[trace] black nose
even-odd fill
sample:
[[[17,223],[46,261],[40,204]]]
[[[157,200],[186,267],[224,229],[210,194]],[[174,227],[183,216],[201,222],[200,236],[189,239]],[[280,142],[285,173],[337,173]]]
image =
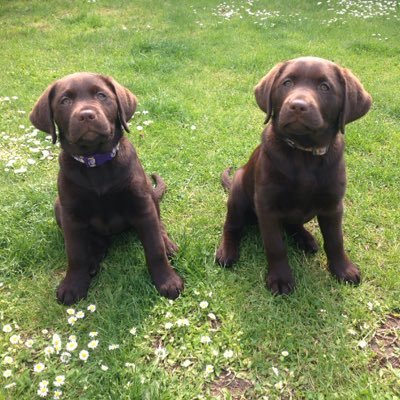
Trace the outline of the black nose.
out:
[[[309,105],[305,100],[299,99],[295,99],[289,102],[289,109],[294,112],[301,113],[307,112],[309,109]]]
[[[82,122],[84,121],[88,121],[96,119],[96,115],[94,111],[89,109],[83,109],[85,110],[81,110],[78,115],[78,120]]]

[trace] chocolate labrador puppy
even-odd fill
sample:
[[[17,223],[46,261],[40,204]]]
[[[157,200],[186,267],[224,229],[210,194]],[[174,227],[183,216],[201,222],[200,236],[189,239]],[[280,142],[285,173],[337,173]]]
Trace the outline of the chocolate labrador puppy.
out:
[[[160,294],[172,299],[176,298],[183,289],[183,282],[168,262],[167,255],[172,255],[178,247],[170,240],[160,219],[159,201],[165,189],[165,185],[159,176],[152,176],[158,185],[154,190],[140,163],[134,148],[123,134],[124,130],[129,132],[127,123],[135,112],[137,101],[133,94],[110,77],[92,73],[76,73],[58,80],[49,86],[36,103],[30,116],[31,123],[39,129],[51,135],[54,143],[57,139],[57,131],[62,150],[59,157],[58,194],[55,204],[56,219],[63,232],[68,260],[68,269],[65,277],[57,289],[57,297],[60,302],[69,305],[86,296],[92,276],[98,272],[100,261],[104,258],[111,235],[134,227],[143,245],[150,275]]]
[[[365,115],[371,107],[371,98],[358,80],[350,71],[324,59],[312,57],[303,57],[276,65],[256,86],[255,95],[258,105],[266,114],[266,123],[271,119],[262,136],[262,143],[255,149],[248,162],[236,172],[231,183],[229,176],[230,168],[222,174],[222,185],[230,190],[227,215],[224,227],[222,242],[216,254],[217,262],[228,267],[238,260],[242,227],[254,216],[258,221],[269,267],[267,285],[274,294],[288,294],[294,289],[294,281],[284,244],[283,231],[292,237],[299,247],[308,252],[315,252],[318,248],[317,241],[302,225],[316,216],[322,233],[330,271],[340,280],[357,284],[360,280],[360,271],[349,259],[344,250],[342,227],[343,201],[346,183],[345,166],[343,157],[345,125]]]

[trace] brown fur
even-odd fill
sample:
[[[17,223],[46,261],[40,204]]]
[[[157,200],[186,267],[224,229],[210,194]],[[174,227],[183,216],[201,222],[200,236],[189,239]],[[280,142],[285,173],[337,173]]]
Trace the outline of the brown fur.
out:
[[[78,73],[64,77],[50,85],[36,103],[30,116],[31,122],[39,129],[51,134],[54,144],[59,138],[62,150],[59,157],[58,194],[55,204],[56,219],[63,232],[68,261],[67,273],[57,290],[57,300],[68,305],[86,296],[92,276],[98,271],[100,262],[105,256],[111,235],[134,227],[143,245],[150,275],[160,293],[169,298],[176,298],[183,289],[183,282],[168,262],[167,256],[177,251],[177,246],[169,239],[160,217],[159,202],[166,188],[165,184],[159,176],[153,175],[156,186],[153,190],[150,180],[146,175],[132,145],[123,135],[123,131],[128,129],[127,123],[134,113],[137,101],[133,94],[110,77],[89,73]],[[119,149],[115,157],[104,164],[93,168],[88,167],[75,160],[71,155],[87,155],[110,152],[119,142]]]
[[[255,89],[257,103],[267,116],[266,121],[272,121],[264,130],[261,144],[255,149],[248,162],[235,173],[232,183],[227,183],[229,171],[224,171],[222,179],[224,186],[230,188],[227,215],[221,244],[216,255],[217,262],[228,267],[238,260],[242,229],[252,216],[258,220],[269,267],[267,284],[273,293],[288,294],[294,289],[293,275],[289,265],[283,238],[284,229],[304,251],[315,252],[318,248],[316,240],[302,225],[317,215],[323,238],[330,271],[340,280],[357,284],[360,280],[360,271],[349,259],[344,250],[342,228],[343,198],[345,192],[346,178],[343,154],[344,146],[343,135],[345,125],[361,117],[368,112],[371,105],[371,97],[352,73],[327,60],[311,57],[304,57],[278,64],[262,79]],[[316,155],[311,150],[327,150],[325,155]],[[289,140],[296,145],[288,145]]]

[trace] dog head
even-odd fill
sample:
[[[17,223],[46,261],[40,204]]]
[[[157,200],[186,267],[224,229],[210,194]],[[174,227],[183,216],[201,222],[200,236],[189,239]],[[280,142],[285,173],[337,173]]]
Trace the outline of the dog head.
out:
[[[345,131],[345,125],[361,117],[367,113],[371,105],[371,97],[365,90],[360,82],[349,70],[342,68],[336,64],[324,59],[313,57],[302,57],[278,64],[263,78],[255,88],[255,97],[260,108],[267,114],[266,123],[272,118],[272,123],[276,131],[285,135],[294,136],[304,136],[313,137],[318,143],[318,137]]]
[[[35,127],[51,135],[54,144],[57,139],[57,127],[61,146],[71,154],[84,155],[107,152],[114,147],[122,135],[124,129],[129,132],[127,123],[134,113],[137,105],[136,97],[127,89],[110,77],[98,74],[82,72],[69,75],[56,81],[47,88],[36,103],[30,115],[30,120]]]

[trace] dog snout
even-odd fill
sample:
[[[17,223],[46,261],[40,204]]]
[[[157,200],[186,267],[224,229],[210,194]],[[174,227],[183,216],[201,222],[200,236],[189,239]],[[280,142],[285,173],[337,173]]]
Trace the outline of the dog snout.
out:
[[[310,106],[308,102],[303,99],[295,98],[297,99],[290,100],[288,106],[290,111],[297,113],[305,113],[309,111]]]
[[[90,109],[84,109],[80,111],[77,116],[78,121],[83,122],[88,122],[92,121],[96,119],[96,112]]]

